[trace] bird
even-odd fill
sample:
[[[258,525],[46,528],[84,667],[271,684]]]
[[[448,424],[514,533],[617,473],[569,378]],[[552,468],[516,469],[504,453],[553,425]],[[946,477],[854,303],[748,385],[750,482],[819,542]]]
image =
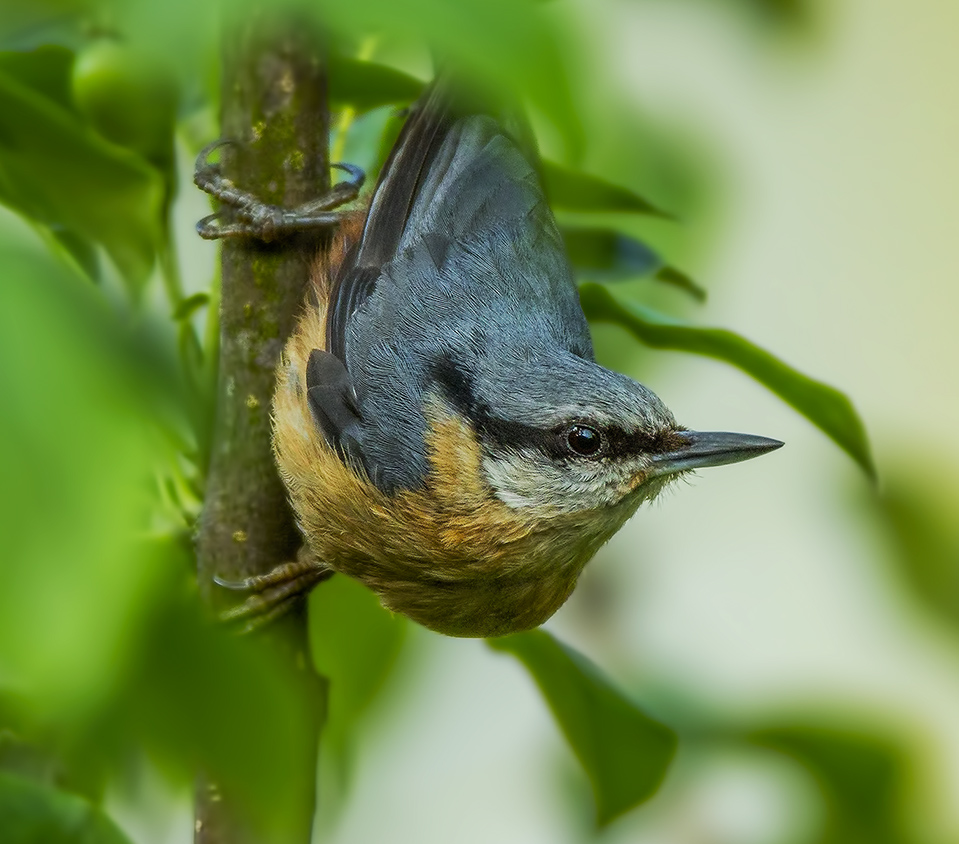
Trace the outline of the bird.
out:
[[[316,259],[300,318],[279,362],[273,406],[273,445],[276,462],[305,542],[300,557],[273,572],[226,585],[272,595],[271,600],[250,599],[257,610],[279,605],[337,571],[371,588],[385,607],[439,633],[459,637],[496,637],[534,628],[549,619],[570,596],[585,565],[644,502],[652,500],[672,481],[696,469],[746,460],[781,447],[778,440],[745,434],[692,431],[681,425],[656,394],[638,381],[597,363],[564,242],[544,191],[532,137],[514,113],[499,111],[440,74],[412,107],[365,209],[333,211],[334,205],[358,193],[363,174],[346,166],[352,180],[334,198],[299,211],[265,213],[230,185],[223,186],[211,164],[197,183],[242,211],[239,223],[221,224],[215,214],[198,224],[203,236],[263,236],[262,219],[269,219],[269,234],[336,222],[333,245]]]

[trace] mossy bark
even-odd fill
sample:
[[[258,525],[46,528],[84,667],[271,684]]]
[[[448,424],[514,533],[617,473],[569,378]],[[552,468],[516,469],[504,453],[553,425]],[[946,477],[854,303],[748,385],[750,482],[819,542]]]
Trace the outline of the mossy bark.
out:
[[[219,609],[226,596],[211,582],[214,574],[233,581],[264,572],[295,558],[300,540],[272,455],[270,411],[276,364],[301,306],[310,262],[325,244],[316,235],[264,244],[248,239],[223,242],[220,352],[215,429],[213,434],[206,499],[197,537],[198,575],[201,592],[210,604]],[[264,201],[291,207],[329,190],[328,115],[321,39],[311,22],[267,12],[244,12],[244,18],[224,29],[222,93],[222,137],[237,142],[222,148],[223,174]],[[269,844],[309,844],[314,807],[316,755],[325,697],[324,681],[312,671],[303,607],[265,632],[317,715],[310,735],[303,735],[303,756],[297,770],[275,772],[297,792],[298,816],[280,824],[290,835],[281,842],[272,836]],[[259,844],[263,840],[244,825],[242,809],[217,782],[202,780],[197,789],[195,844]],[[270,724],[251,724],[250,730],[270,730]]]

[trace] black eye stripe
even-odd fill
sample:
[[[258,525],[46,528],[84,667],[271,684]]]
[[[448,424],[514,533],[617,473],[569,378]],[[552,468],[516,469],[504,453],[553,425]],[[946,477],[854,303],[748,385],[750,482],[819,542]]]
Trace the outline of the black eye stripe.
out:
[[[543,429],[533,426],[501,419],[488,414],[480,414],[472,420],[482,441],[509,451],[532,447],[558,462],[576,460],[619,459],[633,457],[643,454],[662,454],[682,446],[673,431],[650,434],[613,427],[602,428],[598,425],[588,425],[578,422],[551,429]],[[601,446],[594,453],[585,453],[577,450],[569,443],[569,434],[576,428],[588,428],[596,432]]]
[[[481,440],[487,444],[509,450],[534,448],[558,462],[591,458],[611,459],[632,457],[641,454],[661,454],[680,448],[685,443],[672,429],[653,432],[603,425],[583,419],[569,421],[560,426],[545,428],[497,417],[488,406],[477,400],[470,374],[449,357],[440,355],[435,363],[434,376],[446,399],[473,424]],[[584,427],[596,431],[600,435],[601,448],[591,455],[580,454],[570,446],[567,435],[574,427]]]

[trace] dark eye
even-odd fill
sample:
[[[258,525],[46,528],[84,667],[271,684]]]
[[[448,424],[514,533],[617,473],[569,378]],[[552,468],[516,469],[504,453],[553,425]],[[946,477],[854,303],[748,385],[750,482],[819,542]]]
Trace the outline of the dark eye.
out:
[[[589,426],[577,424],[569,428],[565,433],[566,444],[574,454],[585,457],[594,456],[599,453],[603,445],[603,441],[600,432]]]

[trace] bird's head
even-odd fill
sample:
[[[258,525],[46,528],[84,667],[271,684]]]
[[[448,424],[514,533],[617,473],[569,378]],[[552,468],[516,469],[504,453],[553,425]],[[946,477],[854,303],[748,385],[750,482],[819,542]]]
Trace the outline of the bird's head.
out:
[[[781,441],[746,434],[691,431],[677,424],[671,412],[653,392],[635,380],[605,368],[588,359],[567,352],[545,356],[518,356],[505,368],[476,367],[468,374],[448,361],[438,373],[449,401],[471,422],[483,452],[482,469],[486,481],[499,501],[538,520],[590,511],[626,510],[619,523],[641,503],[654,497],[670,481],[691,470],[739,462],[781,447]]]

